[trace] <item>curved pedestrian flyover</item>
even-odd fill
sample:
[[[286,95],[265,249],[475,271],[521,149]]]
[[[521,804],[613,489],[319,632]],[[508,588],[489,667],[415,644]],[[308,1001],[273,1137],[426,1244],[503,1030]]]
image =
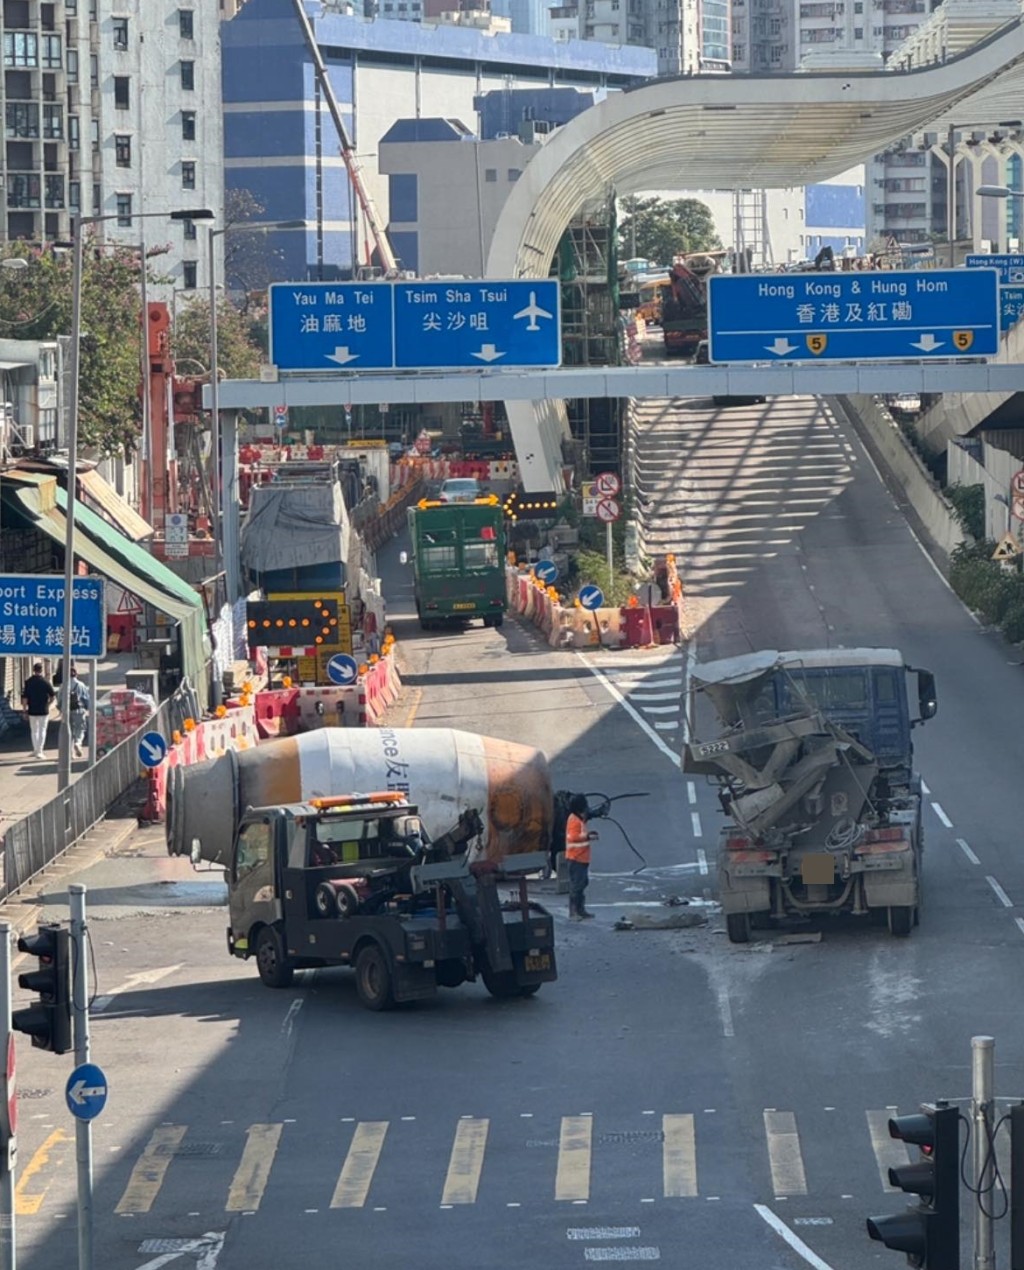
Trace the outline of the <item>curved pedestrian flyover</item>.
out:
[[[870,157],[904,136],[931,126],[1019,117],[1024,83],[1024,20],[1017,20],[957,57],[943,63],[906,71],[799,73],[786,76],[703,76],[659,80],[627,92],[613,94],[557,131],[528,163],[506,202],[496,226],[486,268],[489,278],[546,277],[560,238],[581,206],[604,196],[610,186],[623,195],[642,189],[783,188],[823,181]],[[524,487],[532,491],[562,489],[561,440],[568,430],[561,402],[506,403]]]

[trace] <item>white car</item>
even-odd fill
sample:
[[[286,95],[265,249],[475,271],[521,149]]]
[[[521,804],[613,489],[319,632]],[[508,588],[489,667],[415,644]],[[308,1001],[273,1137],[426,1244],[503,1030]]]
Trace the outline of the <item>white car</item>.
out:
[[[449,478],[442,483],[438,496],[440,502],[447,503],[454,503],[471,502],[482,496],[482,489],[479,482],[474,478]]]

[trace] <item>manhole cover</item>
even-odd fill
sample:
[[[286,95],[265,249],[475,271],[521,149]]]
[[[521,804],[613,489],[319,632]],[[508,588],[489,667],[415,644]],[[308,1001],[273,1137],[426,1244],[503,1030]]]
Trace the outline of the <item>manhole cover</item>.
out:
[[[221,1154],[223,1143],[183,1142],[173,1148],[170,1153],[177,1157],[190,1157],[203,1158]]]
[[[647,1130],[635,1130],[633,1131],[614,1132],[596,1135],[596,1143],[604,1145],[652,1143],[661,1143],[665,1140],[663,1131]]]

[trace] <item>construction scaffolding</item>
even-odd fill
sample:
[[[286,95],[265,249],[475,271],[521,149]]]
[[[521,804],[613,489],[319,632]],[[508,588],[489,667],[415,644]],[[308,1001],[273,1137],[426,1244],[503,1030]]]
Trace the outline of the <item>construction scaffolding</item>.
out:
[[[767,197],[765,189],[739,189],[734,192],[733,204],[734,224],[734,272],[749,272],[755,269],[769,267],[774,263],[773,259],[767,211]]]
[[[622,363],[620,330],[617,231],[614,194],[610,189],[604,200],[584,206],[566,230],[561,241],[558,258],[561,299],[563,362],[565,366],[614,365]],[[582,475],[617,468],[620,461],[622,404],[617,398],[567,401],[569,420],[576,449],[575,464]]]

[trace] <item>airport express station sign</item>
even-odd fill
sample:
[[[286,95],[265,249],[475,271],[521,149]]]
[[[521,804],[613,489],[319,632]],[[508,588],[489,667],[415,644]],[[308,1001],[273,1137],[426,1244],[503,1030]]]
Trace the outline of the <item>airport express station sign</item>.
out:
[[[990,356],[998,351],[1000,334],[999,275],[996,269],[971,269],[904,271],[860,271],[832,274],[764,274],[712,276],[709,280],[709,355],[712,362],[878,361]]]
[[[65,589],[63,575],[0,575],[0,655],[42,657],[61,653],[64,645],[64,603]],[[106,646],[105,629],[104,580],[96,577],[75,578],[73,585],[72,626],[70,646],[72,654],[84,658],[95,658],[103,655]]]
[[[493,364],[502,367],[556,367],[561,361],[559,283],[555,280],[480,280],[361,283],[283,283],[271,285],[269,306],[270,360],[281,371],[432,369],[479,369]]]

